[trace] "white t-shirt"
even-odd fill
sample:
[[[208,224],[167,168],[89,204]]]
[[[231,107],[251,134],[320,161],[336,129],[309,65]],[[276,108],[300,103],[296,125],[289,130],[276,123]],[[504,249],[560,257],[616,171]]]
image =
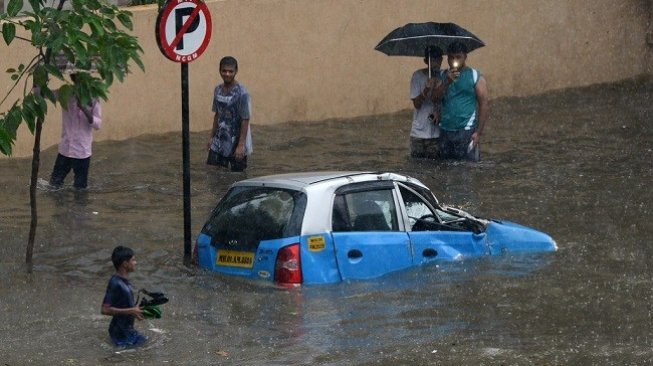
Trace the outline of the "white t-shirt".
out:
[[[440,130],[437,124],[430,120],[428,116],[436,111],[436,106],[431,100],[431,96],[429,92],[420,109],[414,109],[413,116],[412,126],[410,134],[411,137],[427,139],[436,138],[440,136]],[[427,75],[427,69],[419,69],[413,73],[410,86],[410,98],[411,100],[417,97],[424,89],[428,80]]]

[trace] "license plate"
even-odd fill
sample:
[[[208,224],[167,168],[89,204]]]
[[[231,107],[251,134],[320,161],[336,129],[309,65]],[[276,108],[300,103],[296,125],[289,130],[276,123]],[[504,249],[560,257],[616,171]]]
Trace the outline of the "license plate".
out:
[[[218,250],[216,262],[217,265],[245,268],[252,268],[254,260],[254,253],[250,252],[246,252],[227,250]]]

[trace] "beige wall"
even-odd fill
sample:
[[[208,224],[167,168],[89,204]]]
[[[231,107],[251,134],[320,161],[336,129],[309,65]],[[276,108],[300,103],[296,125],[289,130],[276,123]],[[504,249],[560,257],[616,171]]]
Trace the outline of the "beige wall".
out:
[[[653,45],[647,44],[647,34],[651,31],[652,1],[632,0],[554,0],[545,2],[537,0],[500,0],[447,2],[436,0],[224,0],[207,2],[213,18],[213,34],[209,49],[197,60],[189,64],[190,78],[190,124],[193,131],[209,130],[211,121],[211,96],[213,88],[219,81],[217,62],[223,55],[233,55],[239,60],[240,70],[237,78],[250,89],[253,100],[253,124],[271,124],[294,120],[307,121],[387,113],[409,108],[408,86],[411,73],[423,64],[420,58],[388,57],[374,50],[374,46],[391,30],[408,22],[451,21],[463,26],[485,41],[487,46],[470,54],[468,63],[482,71],[487,78],[491,97],[531,95],[554,89],[612,81],[653,73]],[[156,5],[129,8],[134,13],[135,33],[144,49],[145,74],[137,69],[125,82],[112,87],[109,101],[104,104],[104,127],[95,134],[96,140],[123,139],[138,135],[179,130],[181,124],[180,65],[167,60],[159,51],[155,37]],[[0,48],[0,69],[4,70],[29,57],[32,52],[26,47],[8,49],[3,42]],[[43,148],[57,144],[60,132],[60,111],[51,109],[43,133]],[[13,156],[30,156],[33,139],[25,128],[21,130]],[[3,96],[9,85],[8,78],[2,76],[0,87]]]

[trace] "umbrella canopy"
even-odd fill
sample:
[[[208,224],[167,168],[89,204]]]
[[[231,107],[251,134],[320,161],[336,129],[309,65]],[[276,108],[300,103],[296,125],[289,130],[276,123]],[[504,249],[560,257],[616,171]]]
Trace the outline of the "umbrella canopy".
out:
[[[424,57],[426,48],[430,46],[438,46],[445,54],[450,43],[458,41],[466,45],[469,53],[473,50],[485,46],[484,42],[467,30],[453,23],[444,23],[428,22],[426,23],[410,23],[395,29],[379,42],[375,49],[388,55],[393,56],[413,56]]]

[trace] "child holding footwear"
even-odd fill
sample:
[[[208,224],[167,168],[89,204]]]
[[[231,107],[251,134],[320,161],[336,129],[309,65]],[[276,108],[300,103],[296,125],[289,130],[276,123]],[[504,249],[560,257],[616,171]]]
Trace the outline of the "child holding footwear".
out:
[[[144,319],[143,310],[135,304],[133,289],[128,279],[130,273],[134,271],[137,263],[134,254],[133,250],[127,247],[117,246],[113,251],[111,259],[117,272],[110,278],[102,305],[101,312],[104,315],[109,315],[113,317],[109,327],[109,334],[114,344],[119,347],[136,346],[143,344],[148,338],[134,329],[134,319],[140,320]]]

